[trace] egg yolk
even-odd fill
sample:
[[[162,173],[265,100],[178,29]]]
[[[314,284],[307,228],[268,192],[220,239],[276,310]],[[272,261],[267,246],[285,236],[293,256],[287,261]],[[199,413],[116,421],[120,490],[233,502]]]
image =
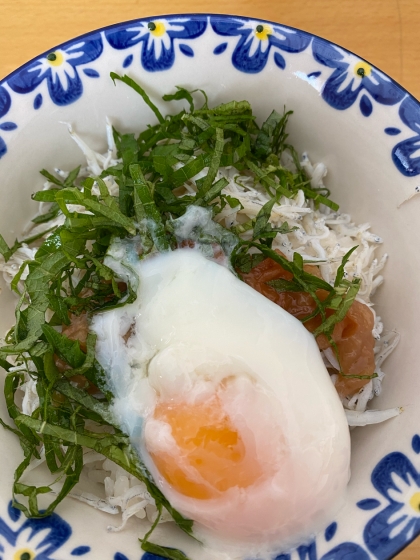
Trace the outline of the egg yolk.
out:
[[[218,396],[214,396],[204,402],[193,404],[159,403],[155,409],[154,418],[169,425],[178,450],[179,456],[164,452],[150,453],[156,466],[164,478],[181,494],[198,499],[209,499],[218,497],[222,493],[233,487],[245,488],[254,484],[264,474],[256,457],[247,452],[243,440],[229,417],[224,410]]]

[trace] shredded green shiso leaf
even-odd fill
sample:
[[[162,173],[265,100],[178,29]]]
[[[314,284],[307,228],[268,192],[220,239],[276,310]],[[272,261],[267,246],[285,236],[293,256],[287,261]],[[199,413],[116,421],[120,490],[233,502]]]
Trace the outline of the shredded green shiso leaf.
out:
[[[19,297],[15,313],[16,321],[0,350],[0,364],[6,371],[4,393],[8,412],[16,427],[11,427],[0,419],[1,425],[18,436],[25,457],[15,471],[13,487],[13,505],[31,517],[46,517],[66,497],[78,481],[83,467],[83,448],[95,450],[111,460],[144,483],[155,501],[158,512],[157,520],[141,542],[142,549],[175,560],[187,558],[182,552],[151,543],[149,539],[164,507],[183,531],[192,536],[193,522],[175,510],[158,488],[128,438],[114,422],[110,407],[113,397],[106,388],[104,373],[95,357],[95,335],[88,334],[85,352],[78,341],[70,340],[57,327],[70,324],[70,315],[91,314],[129,303],[136,299],[136,285],[124,284],[103,261],[114,238],[141,237],[144,259],[150,252],[175,250],[178,244],[172,228],[173,219],[182,216],[191,204],[207,208],[216,216],[227,204],[236,207],[240,201],[222,193],[227,179],[216,179],[219,168],[233,166],[243,173],[251,173],[265,189],[270,198],[255,219],[227,230],[218,225],[220,234],[213,237],[195,232],[201,243],[220,244],[224,229],[236,241],[230,264],[240,277],[268,256],[293,274],[293,281],[275,280],[270,284],[279,291],[304,291],[311,294],[318,307],[312,316],[320,314],[323,321],[313,335],[325,334],[335,348],[331,337],[335,324],[344,318],[359,289],[359,280],[348,281],[344,277],[344,267],[353,249],[343,259],[333,286],[305,271],[303,258],[296,252],[292,263],[271,249],[276,234],[292,231],[286,222],[276,229],[269,222],[273,206],[283,196],[294,198],[300,189],[316,205],[323,204],[336,211],[339,206],[330,200],[328,189],[312,189],[294,148],[287,141],[286,125],[291,112],[272,112],[260,128],[247,101],[232,101],[210,109],[204,91],[204,104],[196,110],[192,92],[179,87],[174,94],[162,96],[168,102],[187,101],[190,111],[183,110],[174,115],[163,116],[140,85],[128,77],[111,73],[111,79],[123,82],[138,92],[159,122],[148,127],[137,136],[114,131],[114,138],[121,162],[103,172],[101,177],[79,178],[79,166],[62,181],[44,169],[40,172],[54,185],[52,189],[35,192],[33,200],[51,203],[48,211],[32,221],[45,225],[45,231],[36,237],[17,242],[10,248],[0,234],[0,251],[6,262],[22,244],[39,241],[46,232],[50,235],[39,245],[34,259],[23,263],[10,286]],[[52,492],[51,485],[36,486],[25,484],[22,478],[31,461],[40,458],[39,451],[44,445],[46,463],[56,482],[62,481],[62,488],[45,509],[39,506],[38,497]],[[30,416],[23,414],[16,402],[16,393],[23,381],[25,372],[36,380],[40,406]],[[196,181],[197,193],[178,195],[179,188],[206,168],[205,176]],[[285,150],[292,155],[296,169],[294,173],[280,165],[281,155]],[[118,197],[111,196],[103,179],[111,174],[119,187]],[[61,213],[65,215],[65,225],[49,229],[47,224]],[[75,387],[70,378],[79,374],[86,378],[86,388]],[[69,204],[83,206],[90,214],[71,211]],[[320,289],[328,291],[327,299],[321,302],[315,293]],[[90,383],[103,391],[92,396],[87,390]],[[20,292],[19,282],[26,267],[29,273]],[[65,371],[60,371],[56,364],[56,356],[67,365]],[[252,231],[251,240],[241,240],[241,233]],[[99,190],[99,196],[92,193],[94,184]],[[335,311],[327,319],[326,308]]]

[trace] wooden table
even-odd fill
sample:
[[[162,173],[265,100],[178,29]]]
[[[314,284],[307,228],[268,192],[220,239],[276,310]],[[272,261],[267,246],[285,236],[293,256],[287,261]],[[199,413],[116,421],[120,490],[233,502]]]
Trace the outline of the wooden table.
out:
[[[148,0],[73,0],[64,2],[60,0],[0,0],[0,79],[34,56],[54,46],[75,36],[105,25],[149,15],[192,12],[232,13],[277,21],[315,33],[348,48],[375,65],[394,78],[416,97],[420,99],[420,0],[294,0],[233,0],[229,3],[223,0],[189,2],[185,0],[162,0],[155,2]],[[420,560],[420,538],[398,556],[398,560]]]

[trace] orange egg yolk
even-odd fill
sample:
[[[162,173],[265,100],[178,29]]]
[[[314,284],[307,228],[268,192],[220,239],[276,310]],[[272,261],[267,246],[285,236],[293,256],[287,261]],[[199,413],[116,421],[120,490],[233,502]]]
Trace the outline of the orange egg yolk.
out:
[[[178,449],[178,456],[165,452],[151,453],[154,463],[163,477],[181,494],[198,499],[209,499],[218,497],[222,493],[233,487],[245,488],[255,483],[264,474],[256,457],[246,452],[244,442],[223,408],[219,398],[215,396],[204,402],[192,405],[187,404],[161,403],[155,408],[154,415],[155,419],[169,424]]]

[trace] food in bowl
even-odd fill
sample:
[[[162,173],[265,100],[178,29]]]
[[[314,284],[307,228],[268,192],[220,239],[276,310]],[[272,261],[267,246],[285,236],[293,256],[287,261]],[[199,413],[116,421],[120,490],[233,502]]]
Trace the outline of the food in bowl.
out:
[[[351,426],[392,418],[400,411],[364,412],[369,399],[380,390],[382,373],[375,359],[375,336],[383,326],[370,307],[370,296],[383,279],[378,274],[385,262],[372,259],[380,239],[339,212],[322,182],[324,166],[313,167],[306,155],[301,163],[285,132],[288,115],[275,112],[258,128],[249,103],[240,100],[210,108],[207,101],[196,111],[194,93],[181,88],[166,101],[187,100],[191,110],[164,118],[143,89],[129,78],[112,74],[139,92],[159,121],[138,135],[121,135],[108,126],[109,152],[103,156],[92,151],[69,129],[87,157],[87,169],[46,175],[47,187],[33,198],[47,205],[33,221],[27,242],[10,248],[1,240],[5,264],[11,288],[19,294],[16,325],[7,335],[1,364],[7,369],[6,400],[25,454],[14,484],[15,497],[32,495],[27,505],[16,500],[16,505],[30,516],[46,516],[77,485],[87,449],[106,457],[107,464],[95,453],[88,459],[105,470],[117,465],[143,484],[126,487],[126,501],[140,496],[142,505],[124,515],[146,512],[157,524],[164,508],[184,531],[201,539],[205,546],[233,551],[237,554],[280,552],[303,541],[328,523],[341,503],[349,477],[350,443],[344,408]],[[37,487],[20,480],[31,459],[44,462],[65,484]],[[44,511],[38,503],[38,496],[50,490],[58,495]],[[145,551],[162,552],[146,535],[141,545]],[[108,476],[108,491],[114,492],[117,481]],[[15,402],[15,394],[24,390],[21,408]],[[164,549],[168,558],[179,558],[179,553]]]

